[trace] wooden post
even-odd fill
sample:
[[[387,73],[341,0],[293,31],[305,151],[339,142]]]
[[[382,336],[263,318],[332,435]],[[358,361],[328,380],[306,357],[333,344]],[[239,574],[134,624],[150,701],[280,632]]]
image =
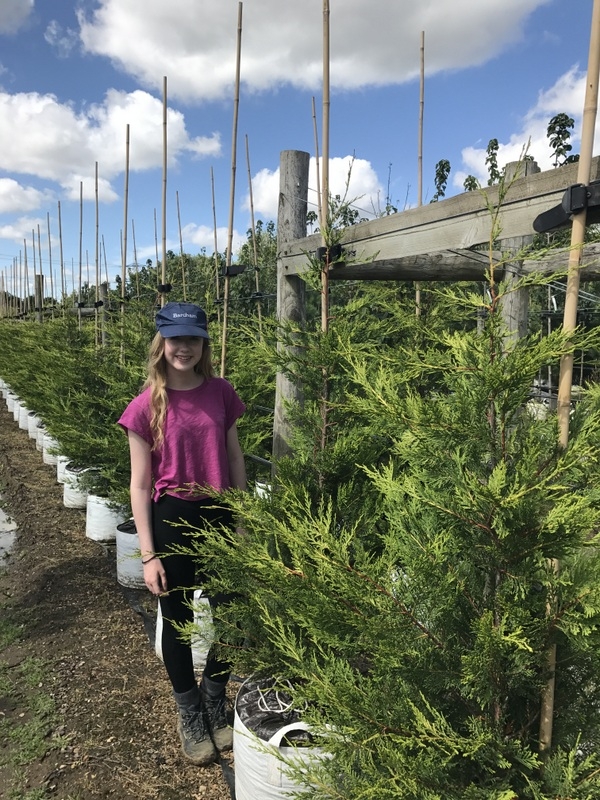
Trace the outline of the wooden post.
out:
[[[310,156],[308,152],[294,151],[283,151],[280,157],[280,187],[277,228],[277,250],[279,254],[287,243],[306,236],[306,224],[308,191],[308,179]],[[276,386],[273,443],[273,471],[278,459],[290,453],[290,426],[287,413],[287,404],[291,402],[302,402],[302,389],[281,372],[276,375]],[[277,269],[277,312],[279,321],[295,323],[299,327],[303,327],[306,315],[305,302],[305,282],[297,276],[287,276],[282,261],[278,256]],[[281,352],[286,350],[286,345],[280,341],[277,348]]]
[[[238,2],[238,14],[236,48],[236,60],[232,134],[231,163],[230,197],[225,278],[224,280],[222,329],[221,354],[220,376],[224,378],[226,371],[227,336],[228,330],[229,295],[230,287],[230,269],[232,262],[232,256],[234,225],[235,192],[237,161],[237,139],[241,75],[242,16],[243,12],[243,2]]]
[[[589,185],[591,178],[592,159],[598,107],[600,72],[600,0],[594,0],[592,15],[586,89],[583,112],[580,157],[577,167],[577,183]],[[574,215],[572,220],[571,241],[563,322],[563,332],[571,332],[576,328],[583,246],[587,219],[587,209],[579,214]],[[542,694],[540,717],[539,749],[544,756],[551,751],[555,705],[555,689],[557,658],[557,645],[555,641],[548,644],[547,655],[548,678]],[[562,449],[568,448],[574,353],[564,353],[560,362],[557,407],[559,430],[559,444]],[[558,559],[552,559],[551,566],[555,572],[559,572],[560,566]],[[553,598],[548,598],[548,612],[553,614]]]
[[[44,293],[43,288],[43,274],[35,274],[35,299],[36,321],[40,323],[43,321],[43,297]]]
[[[521,288],[514,290],[509,289],[502,300],[501,307],[502,313],[507,329],[507,339],[517,339],[522,338],[527,334],[528,324],[529,298],[529,288]],[[507,185],[516,178],[526,177],[540,172],[540,168],[535,161],[526,160],[518,162],[512,162],[506,165],[505,173]],[[533,235],[524,236],[505,239],[501,239],[502,253],[524,254],[524,249],[533,242]],[[504,278],[508,286],[517,282],[522,273],[523,258],[517,259],[504,265]]]
[[[102,282],[99,287],[99,298],[102,303],[100,310],[100,340],[102,347],[106,347],[107,341],[107,328],[108,306],[108,282]]]

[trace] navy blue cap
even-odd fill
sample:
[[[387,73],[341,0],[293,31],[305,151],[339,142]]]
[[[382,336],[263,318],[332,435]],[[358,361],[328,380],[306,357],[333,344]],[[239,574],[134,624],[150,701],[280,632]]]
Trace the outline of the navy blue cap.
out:
[[[163,338],[168,338],[180,336],[190,336],[208,338],[206,314],[203,309],[192,303],[169,302],[156,314],[156,326]]]

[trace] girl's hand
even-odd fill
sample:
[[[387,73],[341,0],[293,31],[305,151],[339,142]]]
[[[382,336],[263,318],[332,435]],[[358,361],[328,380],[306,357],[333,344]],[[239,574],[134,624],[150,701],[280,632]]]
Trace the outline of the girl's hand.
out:
[[[143,565],[143,570],[144,580],[147,587],[153,595],[158,596],[167,591],[167,582],[165,570],[159,558],[154,558]]]

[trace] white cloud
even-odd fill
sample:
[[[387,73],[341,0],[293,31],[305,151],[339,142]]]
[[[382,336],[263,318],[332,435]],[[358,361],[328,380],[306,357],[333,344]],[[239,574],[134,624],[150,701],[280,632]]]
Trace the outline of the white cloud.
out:
[[[551,0],[488,0],[484,3],[471,0],[422,0],[418,3],[370,2],[366,25],[364,0],[338,0],[330,12],[331,47],[330,52],[332,85],[339,89],[399,83],[416,77],[419,69],[419,40],[414,31],[426,31],[428,74],[478,65],[490,59],[520,38],[524,22],[533,11]],[[107,57],[120,68],[154,90],[161,88],[163,76],[167,75],[170,95],[190,100],[230,97],[235,73],[238,3],[233,0],[203,0],[200,12],[197,0],[179,0],[176,10],[163,0],[100,0],[94,14],[79,13],[82,44],[88,52]],[[322,72],[323,9],[321,0],[285,3],[280,0],[246,0],[242,24],[242,80],[252,90],[262,90],[286,84],[313,89],[321,86]]]
[[[160,100],[142,91],[128,93],[110,90],[102,103],[90,106],[78,113],[71,105],[60,103],[54,95],[31,93],[9,94],[0,92],[0,139],[3,143],[0,153],[0,169],[14,174],[33,175],[56,183],[67,190],[71,197],[78,197],[80,180],[84,182],[86,199],[94,196],[95,164],[99,160],[99,195],[101,201],[114,201],[117,195],[110,182],[125,170],[126,128],[130,125],[130,167],[132,171],[161,167],[163,142],[162,121],[163,108]],[[221,146],[218,134],[202,137],[190,137],[182,114],[170,108],[167,114],[169,167],[176,167],[179,159],[186,155],[197,157],[219,155]],[[14,136],[14,130],[19,130],[19,137]]]
[[[52,197],[51,193],[47,191],[40,191],[34,188],[21,185],[13,179],[3,178],[0,181],[0,213],[20,213],[34,210],[51,201]]]
[[[191,245],[199,251],[204,250],[209,254],[214,252],[214,229],[204,225],[198,225],[191,223],[182,228],[182,237],[184,244],[184,251],[189,252],[193,249],[188,246]],[[223,227],[217,227],[217,248],[219,252],[223,253],[227,247],[228,239],[228,229]],[[232,253],[236,253],[244,242],[246,238],[234,229],[232,237]],[[179,244],[176,251],[179,252]]]
[[[0,34],[14,34],[26,23],[34,7],[34,0],[3,0],[0,4]]]
[[[376,174],[368,161],[350,156],[340,158],[331,158],[329,168],[329,180],[330,194],[334,196],[339,195],[357,209],[361,217],[373,217],[385,203],[382,195],[383,191]],[[252,178],[252,192],[255,217],[277,220],[280,175],[278,169],[274,171],[262,169]],[[309,210],[318,211],[318,202],[316,160],[311,157],[309,169],[309,185],[308,204]],[[249,209],[249,192],[243,202],[243,208]],[[319,175],[322,180],[322,167]]]
[[[575,125],[571,132],[570,142],[574,153],[578,152],[581,136],[581,125],[586,83],[586,75],[574,67],[558,79],[552,87],[539,95],[537,102],[527,113],[523,119],[521,130],[511,135],[507,142],[499,142],[498,163],[501,169],[505,164],[519,160],[525,147],[543,171],[553,167],[552,153],[547,136],[548,123],[557,113],[565,113],[573,118]],[[461,187],[467,174],[472,174],[484,185],[488,181],[488,170],[485,162],[487,155],[487,145],[481,148],[469,147],[462,150],[463,165],[466,169],[456,172],[453,179],[454,186]],[[600,130],[596,137],[595,153],[600,145]]]
[[[41,231],[45,231],[47,223],[46,218],[20,217],[0,226],[0,239],[5,239],[13,241],[21,248],[26,241],[26,248],[33,248],[32,235],[32,231],[37,231],[38,225]]]
[[[44,33],[44,38],[55,50],[60,58],[67,58],[77,46],[79,42],[78,32],[70,28],[64,29],[56,20],[52,20],[47,27]]]

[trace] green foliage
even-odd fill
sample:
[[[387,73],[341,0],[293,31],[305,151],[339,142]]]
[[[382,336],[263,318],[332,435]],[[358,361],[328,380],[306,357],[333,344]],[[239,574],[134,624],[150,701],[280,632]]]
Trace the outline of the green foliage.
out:
[[[547,127],[547,135],[554,158],[554,166],[557,167],[578,161],[579,155],[569,155],[572,150],[572,146],[570,142],[571,131],[575,124],[573,118],[564,113],[557,113],[550,121]]]
[[[361,324],[349,325],[366,308],[356,299],[347,318],[338,314],[328,335],[308,337],[294,368],[304,375],[305,407],[297,411],[296,458],[282,464],[271,498],[231,497],[247,535],[231,539],[220,532],[196,547],[217,572],[219,585],[239,593],[240,599],[224,615],[219,629],[240,670],[266,672],[294,682],[294,697],[333,756],[304,776],[313,786],[310,797],[529,799],[591,798],[600,791],[596,754],[600,738],[600,716],[593,696],[600,677],[600,564],[596,538],[600,523],[600,390],[591,387],[573,414],[569,449],[559,449],[555,417],[539,420],[525,411],[533,380],[544,366],[573,349],[599,343],[597,331],[508,341],[496,308],[507,288],[499,283],[489,304],[484,328],[446,332],[436,326],[433,297],[427,330],[421,330],[410,309],[394,308],[389,297]],[[537,743],[541,691],[547,679],[547,647],[558,646],[554,752],[542,764]],[[330,389],[327,431],[320,429],[319,369],[336,359],[338,367]],[[471,307],[471,319],[484,301],[479,293],[456,292],[446,287],[439,302],[446,309]],[[245,631],[247,646],[240,649],[238,627]],[[553,570],[550,559],[560,559],[560,573]]]
[[[472,175],[468,175],[463,183],[463,187],[465,191],[475,191],[480,189],[480,184],[476,177]]]
[[[321,331],[317,305],[305,326],[284,325],[245,302],[253,271],[236,283],[229,319],[227,374],[249,407],[239,424],[244,452],[269,459],[275,372],[302,383],[304,399],[288,410],[293,424],[293,457],[281,459],[268,497],[232,492],[228,498],[246,532],[242,537],[219,530],[193,542],[193,550],[213,569],[215,585],[238,596],[217,623],[220,640],[239,672],[264,672],[292,682],[294,698],[331,756],[300,777],[312,785],[308,797],[365,800],[587,800],[600,794],[597,753],[600,742],[600,718],[595,694],[600,678],[600,489],[600,389],[590,385],[573,411],[568,449],[559,448],[555,415],[540,420],[526,410],[533,381],[567,352],[599,349],[597,328],[583,328],[568,336],[556,330],[517,341],[507,336],[498,311],[509,290],[545,284],[538,274],[509,287],[499,283],[491,267],[484,295],[480,284],[449,285],[423,292],[419,318],[407,284],[331,284],[329,329]],[[98,353],[92,331],[68,318],[43,326],[10,322],[0,325],[0,374],[25,397],[49,403],[51,421],[59,410],[89,429],[78,441],[94,448],[105,475],[111,474],[102,454],[110,451],[115,481],[127,462],[124,440],[113,421],[140,384],[154,308],[149,296],[141,302],[128,301],[122,336],[119,315],[112,322],[107,350]],[[553,750],[543,762],[538,751],[540,696],[548,677],[547,650],[552,644],[558,648]],[[219,310],[208,262],[198,287],[210,317],[214,350],[220,340]],[[340,241],[353,210],[339,214],[335,198],[326,238],[329,247]],[[260,273],[272,269],[274,232],[266,226]],[[51,370],[32,358],[41,341],[53,357]],[[498,210],[491,208],[490,250],[499,233]],[[59,384],[67,388],[67,400],[53,401],[47,396]],[[317,290],[321,262],[308,277]],[[265,473],[251,467],[251,479],[265,479]],[[251,237],[243,254],[254,258]],[[77,444],[55,423],[70,447]],[[507,191],[500,174],[500,198]],[[117,438],[105,437],[110,424]]]
[[[446,159],[442,159],[436,163],[435,178],[435,183],[436,191],[432,198],[431,203],[436,202],[445,196],[445,194],[448,178],[450,174],[451,168],[450,162]]]
[[[498,165],[497,157],[499,148],[499,144],[497,139],[494,138],[489,141],[486,152],[487,153],[485,162],[488,168],[489,177],[488,182],[489,186],[497,184],[500,181],[501,175]]]

